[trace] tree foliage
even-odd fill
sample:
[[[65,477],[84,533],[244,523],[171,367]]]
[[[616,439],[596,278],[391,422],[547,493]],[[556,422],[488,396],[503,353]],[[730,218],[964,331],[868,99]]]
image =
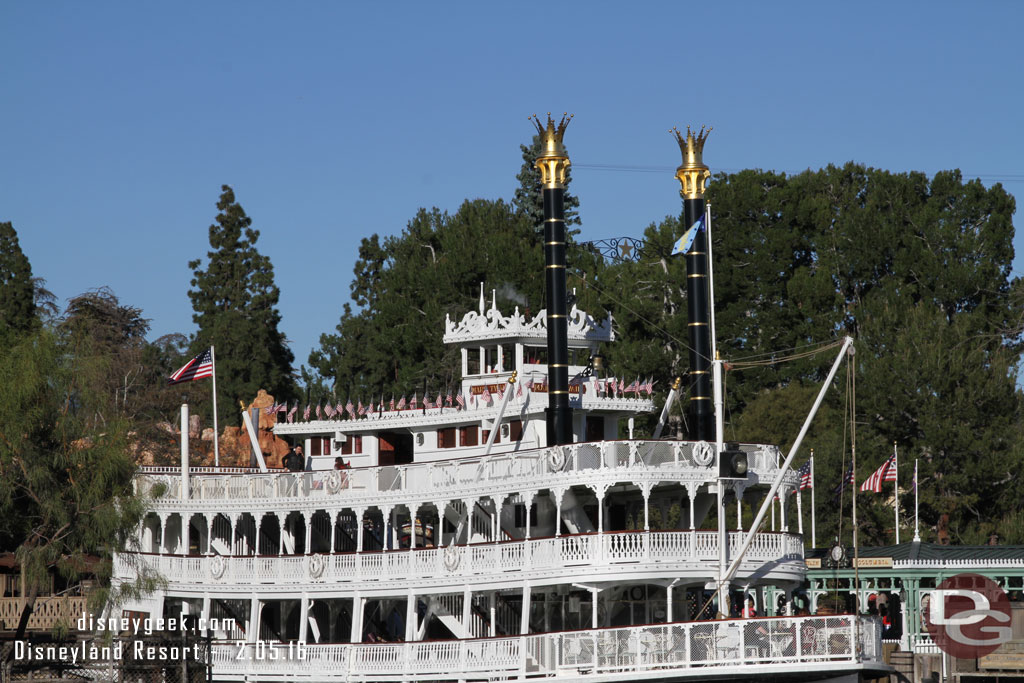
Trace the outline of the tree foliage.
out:
[[[194,274],[189,293],[198,330],[191,344],[191,352],[197,354],[211,345],[215,346],[218,386],[218,411],[226,423],[239,424],[241,419],[237,406],[239,400],[249,401],[262,387],[279,399],[286,399],[295,395],[292,367],[293,355],[279,326],[281,317],[278,310],[279,290],[275,284],[271,260],[256,250],[259,232],[251,227],[252,221],[236,201],[233,190],[225,185],[217,205],[219,212],[209,231],[210,250],[205,269],[201,268],[202,261],[198,259],[188,263]],[[201,404],[205,399],[196,395],[194,401]]]
[[[6,389],[0,396],[0,547],[14,551],[25,580],[27,600],[16,635],[21,638],[41,587],[49,585],[49,571],[56,571],[71,581],[83,575],[95,576],[103,582],[110,576],[112,551],[126,546],[143,514],[144,503],[133,495],[131,482],[135,467],[128,450],[128,424],[112,406],[112,397],[101,388],[109,367],[103,355],[76,352],[67,339],[48,329],[40,329],[0,354],[0,381]],[[92,599],[102,601],[105,593],[98,591]]]
[[[474,200],[465,202],[453,216],[437,209],[420,211],[401,234],[381,241],[377,234],[362,241],[350,293],[359,310],[346,303],[336,334],[321,335],[321,348],[311,354],[310,364],[332,383],[340,398],[350,394],[367,398],[422,391],[425,383],[431,391],[452,387],[459,377],[457,353],[442,344],[443,323],[447,314],[457,322],[467,311],[477,309],[481,283],[486,284],[488,303],[494,288],[500,306],[507,310],[518,304],[522,313],[540,310],[543,300],[543,281],[535,275],[543,270],[543,255],[530,223],[503,201]]]
[[[16,232],[11,222],[0,222],[0,346],[8,346],[36,326],[36,310],[34,296],[33,279],[29,260],[21,250]]]

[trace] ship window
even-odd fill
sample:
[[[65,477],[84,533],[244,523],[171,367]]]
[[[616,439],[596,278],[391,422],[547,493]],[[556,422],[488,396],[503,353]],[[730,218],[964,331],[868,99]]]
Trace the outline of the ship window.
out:
[[[362,453],[362,436],[349,436],[348,439],[341,444],[341,454],[345,455]]]
[[[523,434],[523,424],[521,420],[513,420],[508,423],[510,431],[509,439],[512,441],[521,441]]]
[[[454,448],[456,444],[455,437],[455,427],[445,428],[437,430],[438,448]]]
[[[514,346],[511,344],[503,344],[500,346],[501,350],[501,354],[500,371],[509,372],[515,369],[515,355]]]
[[[467,349],[467,364],[466,375],[473,375],[480,374],[480,357],[478,349]]]
[[[524,354],[524,364],[547,364],[547,351],[546,347],[530,346],[524,346],[523,352]]]
[[[489,440],[490,434],[490,430],[482,429],[481,432],[481,440],[484,444],[485,443]]]
[[[476,446],[479,442],[479,428],[475,425],[462,427],[459,428],[459,446],[464,447]]]
[[[326,455],[330,455],[331,452],[330,439],[328,438],[315,437],[310,439],[310,455],[315,456]]]
[[[496,372],[498,371],[498,346],[491,346],[485,348],[485,363],[486,367],[485,371],[489,373]]]

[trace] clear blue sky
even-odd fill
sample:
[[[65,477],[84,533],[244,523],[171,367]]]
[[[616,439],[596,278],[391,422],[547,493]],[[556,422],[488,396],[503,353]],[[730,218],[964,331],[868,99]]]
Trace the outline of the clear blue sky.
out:
[[[192,331],[188,260],[204,256],[221,184],[229,184],[261,233],[258,248],[272,259],[281,293],[282,327],[300,364],[323,332],[333,331],[347,297],[360,238],[399,232],[420,206],[455,210],[464,198],[511,198],[521,162],[519,146],[532,136],[528,114],[570,111],[576,114],[567,134],[585,239],[640,234],[645,225],[681,210],[674,170],[681,159],[670,126],[713,124],[704,159],[716,171],[756,167],[796,172],[851,160],[894,171],[956,169],[1024,197],[1021,30],[1024,10],[1022,3],[880,2],[446,3],[80,2],[3,2],[0,16],[0,221],[13,221],[34,270],[62,300],[104,284],[152,320],[152,336]]]

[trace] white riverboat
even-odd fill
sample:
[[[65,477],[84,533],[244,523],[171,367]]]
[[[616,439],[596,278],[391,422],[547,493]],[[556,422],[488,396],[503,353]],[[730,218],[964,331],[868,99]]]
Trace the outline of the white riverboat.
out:
[[[656,408],[635,380],[605,376],[595,357],[614,337],[611,317],[600,321],[575,308],[563,314],[504,312],[481,292],[479,309],[445,322],[444,342],[461,350],[462,376],[459,390],[424,407],[378,405],[362,414],[278,423],[275,434],[306,446],[306,471],[142,468],[137,480],[139,490],[160,492],[140,529],[139,548],[115,558],[115,584],[132,580],[146,567],[165,578],[162,589],[120,607],[127,612],[158,617],[194,616],[213,631],[213,677],[217,680],[406,681],[561,680],[856,680],[883,675],[879,622],[850,615],[795,615],[777,599],[804,583],[804,538],[789,527],[784,504],[800,483],[776,446],[728,443],[727,451],[747,464],[741,475],[719,476],[720,440],[633,439],[632,417]],[[743,505],[764,498],[773,487],[781,499],[777,530],[751,532],[738,527]],[[568,391],[555,391],[549,324],[562,318]],[[568,395],[571,441],[551,442],[554,394]],[[758,618],[730,618],[730,608],[713,601],[715,596],[754,601]],[[736,530],[725,530],[725,520],[738,520]],[[352,468],[334,469],[339,457]]]

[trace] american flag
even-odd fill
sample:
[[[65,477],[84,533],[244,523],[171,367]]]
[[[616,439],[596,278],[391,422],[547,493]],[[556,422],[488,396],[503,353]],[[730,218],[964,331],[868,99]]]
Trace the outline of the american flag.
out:
[[[343,405],[340,401],[336,404],[335,409],[335,413],[341,417],[344,413],[344,407]]]
[[[277,406],[277,412],[283,413],[287,412],[287,403],[282,403]]]
[[[625,391],[626,386],[623,379],[620,379],[618,385],[618,393],[622,395]]]
[[[324,408],[324,412],[328,418],[333,418],[335,414],[335,409],[329,402]]]
[[[445,403],[448,407],[452,407],[453,403],[453,396],[451,390],[449,389],[446,395],[445,399]]]
[[[896,454],[894,453],[862,484],[860,491],[871,491],[877,493],[881,492],[882,481],[896,481],[895,468],[896,470]],[[889,472],[891,469],[893,473],[890,478]]]
[[[389,409],[390,411],[394,411],[396,408],[396,403],[393,395],[391,399],[390,398]]]
[[[653,378],[648,378],[648,379],[645,385],[645,390],[648,396],[652,395],[653,391],[654,383]]]
[[[358,416],[364,416],[366,413],[366,409],[362,403],[360,398],[360,400],[358,400],[358,406],[356,411]]]
[[[409,404],[410,408],[411,409],[415,410],[417,408],[418,404],[417,396],[417,392],[414,392],[414,395]]]
[[[799,468],[797,472],[799,479],[799,489],[802,490],[809,488],[813,488],[812,474],[811,469],[811,462],[809,459],[804,465]]]
[[[855,485],[855,477],[852,464],[851,464],[839,485],[833,490],[834,495],[837,497],[841,495],[847,485]]]
[[[294,406],[288,411],[287,416],[287,421],[289,424],[293,422],[298,409],[298,403],[296,402]]]
[[[464,396],[461,391],[456,395],[455,400],[460,410],[465,409],[466,403]]]
[[[429,390],[425,390],[425,395],[423,400],[424,408],[427,409],[434,407],[431,398],[430,400]]]
[[[399,400],[396,407],[397,410],[403,410],[405,407],[406,403],[406,399],[404,395],[399,399]]]
[[[311,411],[311,407],[308,403],[303,412],[303,419],[304,421],[308,421],[310,416]]]
[[[317,406],[316,407],[315,413],[318,420],[322,418],[322,408],[320,403],[318,402]]]
[[[484,385],[482,396],[482,400],[486,402],[491,402],[491,396],[488,385]]]
[[[170,376],[168,383],[170,385],[196,380],[212,376],[214,371],[213,358],[211,349],[206,349]]]
[[[523,393],[523,384],[524,383],[520,382],[518,384],[516,396],[517,398],[522,397]]]
[[[351,418],[355,416],[355,409],[353,404],[350,398],[346,404],[345,409],[348,414]]]

